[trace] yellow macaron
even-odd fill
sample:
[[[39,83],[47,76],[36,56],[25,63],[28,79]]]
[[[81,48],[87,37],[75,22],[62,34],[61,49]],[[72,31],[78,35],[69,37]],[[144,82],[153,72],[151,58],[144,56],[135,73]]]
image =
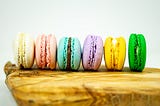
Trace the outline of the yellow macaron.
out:
[[[116,70],[118,71],[122,70],[124,65],[126,53],[126,42],[124,38],[124,37],[121,36],[117,38],[114,38],[110,36],[111,37],[107,37],[105,41],[104,48],[104,56],[105,64],[108,70],[112,70],[112,71]]]

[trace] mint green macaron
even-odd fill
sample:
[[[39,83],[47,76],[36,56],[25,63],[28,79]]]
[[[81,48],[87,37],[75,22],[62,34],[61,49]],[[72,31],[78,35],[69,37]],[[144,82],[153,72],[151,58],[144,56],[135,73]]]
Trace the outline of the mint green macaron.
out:
[[[80,65],[81,57],[81,49],[80,40],[79,42],[78,38],[70,37],[63,37],[59,42],[57,53],[57,57],[58,65],[60,70],[78,70]]]

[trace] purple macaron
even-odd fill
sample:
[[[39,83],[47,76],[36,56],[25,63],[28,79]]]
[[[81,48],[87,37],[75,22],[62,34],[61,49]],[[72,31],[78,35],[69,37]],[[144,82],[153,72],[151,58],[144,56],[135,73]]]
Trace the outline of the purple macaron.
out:
[[[83,55],[82,60],[83,68],[86,70],[98,70],[99,66],[100,67],[102,59],[103,51],[103,41],[101,37],[100,36],[88,35],[85,40],[84,42],[83,49]]]

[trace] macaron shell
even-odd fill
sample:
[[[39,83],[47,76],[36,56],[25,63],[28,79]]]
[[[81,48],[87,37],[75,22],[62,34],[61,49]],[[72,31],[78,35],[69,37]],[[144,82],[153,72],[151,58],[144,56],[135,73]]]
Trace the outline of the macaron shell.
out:
[[[50,40],[50,45],[49,43],[50,49],[49,50],[50,54],[49,52],[50,56],[49,55],[50,59],[49,63],[50,61],[49,66],[51,69],[55,69],[56,67],[56,55],[57,43],[56,39],[54,35],[49,35],[48,38],[49,36],[51,37],[47,39]],[[47,54],[48,54],[48,53],[47,52]]]
[[[114,39],[111,37],[107,37],[109,38],[106,38],[104,46],[104,56],[105,64],[108,70],[110,70],[114,68],[113,63],[114,63],[114,59],[113,55],[114,49],[112,41]]]
[[[142,71],[144,69],[146,61],[146,42],[144,36],[142,34],[138,34],[137,36],[139,44],[138,58],[138,66],[140,67],[137,67],[137,70]]]
[[[103,41],[101,37],[99,36],[97,36],[96,47],[95,60],[94,64],[94,68],[92,69],[96,70],[100,67],[102,59],[103,51]]]
[[[21,36],[22,33],[19,33],[16,37],[15,41],[14,42],[14,60],[15,60],[18,67],[20,68],[21,63],[22,64],[21,60],[21,56],[19,52],[21,48],[22,42],[21,44],[22,40],[21,41],[22,37],[21,39],[22,34]]]
[[[66,69],[67,65],[67,52],[68,42],[68,38],[66,37],[65,37],[61,38],[61,40],[59,42],[57,53],[57,57],[58,63],[59,68],[62,70]]]
[[[36,63],[39,68],[44,68],[46,63],[46,54],[45,50],[46,44],[45,39],[46,41],[45,35],[39,35],[36,40]]]
[[[51,45],[50,47],[50,42],[51,36],[49,35],[47,36],[46,37],[46,63],[47,67],[50,67],[51,61],[51,54],[50,49]]]
[[[138,57],[134,54],[136,52],[134,51],[137,44],[136,38],[136,34],[131,34],[129,39],[128,50],[129,64],[131,70],[133,70],[138,67],[138,63],[136,58]]]
[[[78,70],[78,69],[80,65],[81,57],[81,47],[80,42],[77,38],[73,38],[72,36],[71,41],[71,52],[72,50],[71,55],[71,62],[70,66],[71,64],[71,69],[74,70]]]
[[[126,43],[124,38],[122,37],[118,37],[120,38],[116,38],[117,41],[116,46],[115,50],[116,48],[115,53],[115,70],[122,70],[124,65],[126,52]]]
[[[29,35],[29,37],[25,36],[25,52],[26,56],[25,54],[25,60],[26,60],[24,68],[31,68],[34,62],[34,51],[35,47],[33,37],[32,39]]]
[[[85,70],[86,69],[91,69],[90,65],[88,65],[89,58],[90,52],[90,50],[91,46],[90,48],[91,41],[90,36],[87,36],[84,42],[83,49],[83,54],[82,63],[84,64],[82,64]]]

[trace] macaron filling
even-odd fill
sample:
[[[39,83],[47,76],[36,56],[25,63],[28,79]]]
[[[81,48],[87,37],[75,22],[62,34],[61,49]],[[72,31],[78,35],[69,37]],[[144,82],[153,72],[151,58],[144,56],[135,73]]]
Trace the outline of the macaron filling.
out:
[[[139,59],[138,55],[140,52],[139,53],[139,49],[138,45],[139,47],[137,36],[135,36],[135,41],[134,54],[135,54],[134,57],[134,68],[137,69],[138,67],[138,57]]]
[[[67,65],[66,69],[69,70],[67,69],[71,69],[71,64],[70,66],[71,60],[71,38],[70,36],[68,40],[67,53]]]

